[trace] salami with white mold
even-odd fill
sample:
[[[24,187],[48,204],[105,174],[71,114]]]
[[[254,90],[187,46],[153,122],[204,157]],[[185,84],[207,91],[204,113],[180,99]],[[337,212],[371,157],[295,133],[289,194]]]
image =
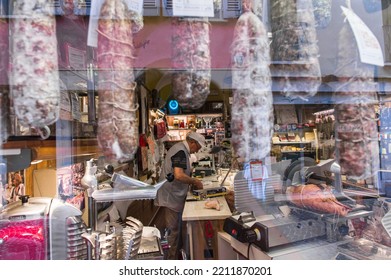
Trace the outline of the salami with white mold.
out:
[[[262,159],[269,154],[271,147],[271,140],[273,129],[273,100],[271,88],[271,82],[269,45],[267,33],[263,23],[260,20],[251,10],[251,4],[248,0],[243,2],[243,9],[244,13],[240,16],[236,24],[234,32],[234,39],[231,46],[232,66],[232,78],[233,96],[231,126],[232,134],[231,141],[235,154],[247,161],[258,159]]]
[[[174,72],[172,76],[172,92],[173,96],[184,109],[197,109],[203,106],[210,92],[211,70],[211,60],[209,47],[210,41],[209,35],[210,29],[209,23],[207,19],[178,19],[176,18],[172,20],[172,60]]]
[[[98,88],[99,101],[98,110],[98,142],[106,158],[110,160],[115,160],[123,162],[133,159],[138,147],[139,136],[138,135],[138,119],[136,113],[138,107],[135,101],[135,90],[136,84],[132,67],[134,56],[132,25],[132,20],[126,3],[122,0],[106,0],[101,7],[100,18],[98,24],[98,43],[97,56],[99,73]]]
[[[53,123],[58,119],[60,109],[59,104],[60,98],[58,66],[57,57],[56,19],[55,19],[53,5],[51,1],[43,0],[14,0],[13,15],[10,20],[11,26],[11,62],[12,64],[10,76],[11,94],[15,114],[22,125],[35,127],[37,128],[44,127]]]

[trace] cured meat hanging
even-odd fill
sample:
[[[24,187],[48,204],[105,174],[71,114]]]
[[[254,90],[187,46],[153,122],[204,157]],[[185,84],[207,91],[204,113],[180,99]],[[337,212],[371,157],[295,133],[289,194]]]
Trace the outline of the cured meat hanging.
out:
[[[318,59],[319,53],[317,42],[316,26],[313,7],[312,0],[271,0],[271,27],[273,36],[271,46],[271,54],[273,62],[272,69],[275,83],[281,93],[287,97],[308,99],[307,98],[315,95],[321,82],[320,64]]]
[[[324,213],[336,214],[342,216],[346,216],[351,209],[351,208],[345,205],[338,201],[331,191],[331,187],[324,184],[318,186],[314,184],[309,184],[307,185],[291,186],[287,188],[286,193],[288,200],[297,206],[301,208],[317,211]]]
[[[234,38],[231,46],[232,68],[232,79],[233,96],[231,126],[232,135],[231,140],[235,154],[247,161],[255,159],[262,159],[268,155],[270,151],[271,139],[273,131],[273,100],[271,88],[270,60],[269,47],[267,32],[263,24],[255,14],[251,10],[251,5],[248,0],[243,2],[243,9],[244,13],[239,17],[234,30]]]
[[[8,50],[9,52],[9,41],[8,22],[4,19],[0,19],[0,86],[3,86],[8,85],[8,73],[9,55]]]
[[[132,67],[134,47],[133,49],[132,19],[126,3],[121,0],[106,0],[101,7],[99,23],[98,24],[98,43],[97,56],[99,73],[98,90],[99,99],[98,112],[98,142],[105,156],[110,160],[127,161],[133,159],[138,147],[139,136],[138,135],[138,119],[136,113],[138,106],[135,100],[135,90],[136,84]]]
[[[54,10],[52,1],[40,0],[15,0],[13,3],[13,16],[10,20],[11,28],[11,60],[12,66],[10,74],[11,96],[14,111],[16,116],[22,125],[40,128],[44,127],[53,123],[58,119],[60,110],[59,103],[60,98],[56,31],[56,21],[54,15]]]
[[[8,112],[9,104],[9,99],[8,92],[9,94],[8,80],[9,50],[9,40],[8,23],[5,19],[0,19],[0,148],[2,142],[6,140],[8,136],[8,122],[9,110]]]
[[[361,63],[358,49],[354,35],[350,25],[346,22],[341,30],[339,35],[337,68],[335,73],[339,80],[338,88],[335,89],[334,99],[336,100],[335,109],[336,158],[341,167],[341,172],[353,179],[365,179],[375,175],[379,168],[379,150],[377,126],[376,112],[375,107],[378,103],[376,95],[376,84],[374,80],[374,75],[375,67],[372,65]]]
[[[185,109],[197,109],[203,106],[210,92],[211,70],[211,60],[209,47],[210,41],[209,35],[210,29],[208,20],[203,18],[197,19],[193,18],[189,19],[182,19],[174,18],[172,21],[172,63],[174,71],[172,78],[172,92],[173,98],[177,100],[180,106]]]

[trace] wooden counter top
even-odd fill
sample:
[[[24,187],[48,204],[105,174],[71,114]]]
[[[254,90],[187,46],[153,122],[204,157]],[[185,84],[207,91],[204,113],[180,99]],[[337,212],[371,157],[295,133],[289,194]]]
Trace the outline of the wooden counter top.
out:
[[[233,215],[231,212],[224,196],[218,196],[220,197],[209,198],[213,200],[218,200],[220,204],[220,210],[213,209],[209,209],[205,208],[205,204],[206,200],[194,201],[186,201],[182,217],[183,221],[187,221],[210,220],[219,220],[227,218]]]
[[[209,199],[214,200],[218,200],[220,205],[220,210],[213,209],[209,209],[205,208],[205,204],[206,200],[192,201],[186,201],[182,217],[183,221],[209,220],[215,220],[224,219],[231,216],[232,214],[224,196],[214,197]],[[217,179],[217,176],[213,175],[212,176],[208,176],[204,178],[198,178],[203,181],[204,189],[214,188],[221,186]],[[189,193],[187,198],[193,198],[193,194]]]

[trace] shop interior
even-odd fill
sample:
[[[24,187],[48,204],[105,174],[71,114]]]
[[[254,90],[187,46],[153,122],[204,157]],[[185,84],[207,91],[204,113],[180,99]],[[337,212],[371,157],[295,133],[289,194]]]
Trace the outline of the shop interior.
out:
[[[143,1],[143,15],[137,14],[131,20],[138,31],[133,34],[133,60],[134,134],[134,158],[125,160],[108,159],[98,141],[101,103],[99,92],[102,86],[98,58],[99,49],[93,43],[92,27],[99,21],[91,16],[104,1],[60,0],[51,4],[55,14],[60,101],[59,118],[52,124],[42,127],[24,124],[9,102],[12,90],[9,72],[0,67],[1,145],[0,259],[107,260],[164,259],[167,248],[167,233],[160,209],[153,204],[156,191],[164,182],[159,180],[163,160],[167,152],[174,144],[185,140],[188,132],[195,131],[205,135],[206,145],[194,157],[192,176],[203,181],[204,190],[189,192],[182,216],[183,224],[181,260],[288,259],[391,259],[391,204],[390,117],[389,78],[390,44],[388,30],[391,12],[387,1],[304,1],[317,3],[314,29],[318,51],[316,57],[319,73],[317,88],[310,90],[312,79],[291,73],[294,77],[289,94],[284,89],[284,77],[280,76],[279,62],[272,58],[270,65],[270,77],[271,119],[260,118],[263,127],[269,127],[268,155],[245,160],[236,153],[248,133],[255,138],[262,137],[252,124],[240,134],[237,123],[238,97],[231,57],[234,29],[243,12],[242,0],[214,1],[214,17],[209,17],[211,65],[207,99],[197,108],[190,108],[176,98],[173,80],[178,71],[172,64],[171,24],[174,1]],[[337,63],[345,50],[338,46],[340,31],[348,25],[340,6],[348,5],[368,26],[380,43],[386,63],[382,66],[372,65],[373,78],[367,85],[358,70],[366,73],[369,64],[358,62],[355,67],[346,69]],[[9,65],[13,52],[14,1],[0,0],[0,44],[8,47],[0,51],[0,66]],[[271,50],[277,42],[274,22],[290,5],[270,0],[253,0],[253,5],[260,8],[254,12],[265,26]],[[22,238],[26,224],[37,230],[46,229],[38,242]],[[20,227],[20,234],[12,240],[4,236],[15,227]],[[17,191],[13,182],[16,177],[21,177],[24,191]],[[245,114],[262,115],[260,111],[247,107]],[[210,201],[216,202],[211,209],[205,206]],[[346,58],[360,60],[353,53]],[[308,197],[303,199],[303,193],[311,189]],[[17,245],[22,240],[23,249]],[[303,62],[299,61],[298,73]]]

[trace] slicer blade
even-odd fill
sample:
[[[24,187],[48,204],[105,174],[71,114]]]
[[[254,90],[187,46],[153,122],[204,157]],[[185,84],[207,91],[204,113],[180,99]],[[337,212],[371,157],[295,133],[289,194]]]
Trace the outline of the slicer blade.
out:
[[[382,224],[389,236],[391,237],[391,210],[389,210],[384,216],[381,221]]]

